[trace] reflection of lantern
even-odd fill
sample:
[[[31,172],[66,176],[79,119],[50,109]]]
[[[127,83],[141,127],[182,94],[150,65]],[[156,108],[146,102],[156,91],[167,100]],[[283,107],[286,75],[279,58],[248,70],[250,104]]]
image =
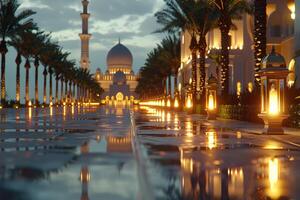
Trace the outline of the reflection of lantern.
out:
[[[271,53],[264,58],[262,62],[262,69],[258,72],[261,77],[261,114],[258,116],[263,119],[265,123],[265,133],[270,134],[283,134],[283,130],[281,124],[284,119],[288,117],[288,115],[285,115],[285,97],[286,79],[289,71],[286,67],[284,58],[279,54],[275,53],[275,49],[273,48]]]
[[[212,129],[210,131],[209,129],[206,133],[207,141],[207,147],[210,149],[216,148],[217,146],[217,138],[216,131]]]
[[[217,101],[217,88],[218,82],[217,84],[217,79],[211,75],[209,79],[208,80],[206,88],[206,110],[207,108],[208,119],[211,120],[216,119],[216,115]]]

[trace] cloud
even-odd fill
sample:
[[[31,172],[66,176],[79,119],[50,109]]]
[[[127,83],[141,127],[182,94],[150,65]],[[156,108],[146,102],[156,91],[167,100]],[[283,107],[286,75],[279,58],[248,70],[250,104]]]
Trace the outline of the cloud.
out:
[[[80,29],[65,29],[67,30],[56,31],[58,32],[53,32],[52,35],[53,39],[55,39],[61,42],[68,41],[74,41],[79,40],[79,36],[78,34],[80,31]]]
[[[50,9],[50,7],[48,5],[44,4],[39,0],[22,0],[20,1],[21,5],[20,8],[23,9],[32,9],[36,8],[41,9]]]

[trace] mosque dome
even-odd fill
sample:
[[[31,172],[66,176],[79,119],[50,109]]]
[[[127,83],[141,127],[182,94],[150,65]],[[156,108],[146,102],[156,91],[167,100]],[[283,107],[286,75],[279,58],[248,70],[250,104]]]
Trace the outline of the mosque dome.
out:
[[[127,84],[126,83],[126,75],[121,71],[119,71],[115,73],[113,77],[113,83],[119,85]]]
[[[133,57],[129,49],[125,46],[119,42],[119,43],[112,48],[109,52],[107,56],[107,64],[108,68],[132,68],[133,58]]]

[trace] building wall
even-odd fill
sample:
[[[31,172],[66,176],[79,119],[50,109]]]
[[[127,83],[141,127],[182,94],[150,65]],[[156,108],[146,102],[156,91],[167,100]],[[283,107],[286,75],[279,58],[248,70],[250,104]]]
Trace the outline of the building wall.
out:
[[[300,14],[297,14],[300,9],[300,0],[296,0],[296,5],[293,4],[294,0],[268,0],[267,13],[267,53],[271,52],[272,46],[275,46],[277,52],[283,55],[288,66],[292,59],[297,57],[295,52],[298,50],[300,55]],[[231,39],[230,62],[230,92],[234,94],[237,90],[237,84],[240,83],[243,90],[247,90],[249,83],[254,83],[254,44],[253,39],[254,25],[254,21],[252,16],[245,14],[241,20],[233,21],[237,28],[238,29],[230,31]],[[189,33],[183,32],[181,38],[181,58],[182,64],[179,70],[178,77],[179,82],[181,83],[179,87],[184,87],[184,85],[188,84],[191,77],[191,53],[189,48],[191,37]],[[219,29],[213,29],[207,36],[208,51],[218,51],[221,47],[221,37]],[[221,76],[216,74],[216,63],[209,59],[206,59],[206,65],[207,79],[212,74],[216,76]],[[300,58],[296,59],[296,76],[300,78]],[[296,19],[292,19],[291,15],[294,8],[296,12]],[[300,87],[300,81],[298,81],[298,87]]]

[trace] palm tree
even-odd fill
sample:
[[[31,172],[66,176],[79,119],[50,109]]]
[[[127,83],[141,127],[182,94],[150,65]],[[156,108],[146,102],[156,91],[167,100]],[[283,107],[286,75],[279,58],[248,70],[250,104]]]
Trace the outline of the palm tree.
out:
[[[174,34],[168,36],[162,40],[161,44],[157,46],[161,49],[161,50],[159,58],[166,67],[168,72],[168,78],[169,84],[168,82],[169,90],[168,88],[169,94],[167,95],[171,95],[171,76],[174,76],[174,88],[178,89],[177,88],[177,76],[178,70],[180,66],[181,61],[180,60],[180,41],[179,37]]]
[[[54,57],[55,59],[57,49],[59,49],[59,47],[57,43],[54,43],[49,40],[45,45],[44,50],[41,55],[40,58],[41,61],[44,66],[43,77],[44,75],[44,80],[43,104],[46,104],[47,100],[47,77],[48,73],[47,68],[52,64]],[[50,88],[49,90],[51,94],[51,92],[52,88]],[[50,97],[49,102],[53,101],[52,100]],[[51,86],[52,87],[52,83]]]
[[[31,10],[27,9],[23,10],[18,13],[20,5],[16,0],[0,0],[0,38],[1,36],[0,51],[2,60],[1,61],[1,102],[3,105],[6,101],[6,96],[5,73],[5,66],[6,62],[5,58],[8,51],[7,46],[7,39],[10,39],[15,36],[19,33],[25,30],[29,30],[34,28],[35,26],[31,17],[36,13]]]
[[[231,38],[229,34],[230,30],[233,25],[233,19],[241,19],[245,12],[250,12],[250,8],[249,3],[245,0],[209,0],[209,2],[214,8],[214,12],[218,14],[218,26],[220,30],[221,34],[221,83],[222,85],[221,90],[224,97],[229,93],[229,50],[231,42]]]
[[[29,70],[31,66],[30,65],[29,59],[27,56],[26,61],[24,66],[26,70],[25,85],[25,105],[28,105],[29,101]]]
[[[16,66],[16,103],[19,104],[20,104],[20,66],[22,61],[21,48],[21,44],[22,44],[19,37],[14,37],[9,43],[9,45],[13,46],[17,52],[17,55],[15,60]]]
[[[256,86],[260,86],[260,78],[258,74],[257,73],[260,69],[262,59],[266,56],[266,40],[267,42],[266,33],[266,21],[267,17],[266,12],[266,0],[255,0],[254,3],[254,22],[255,26],[254,31],[254,41],[255,61],[255,80]]]
[[[180,31],[184,32],[188,32],[191,36],[191,40],[190,47],[192,58],[192,88],[194,106],[196,103],[196,93],[197,85],[196,87],[197,77],[197,41],[196,37],[197,31],[195,20],[196,12],[195,6],[198,4],[198,1],[190,0],[184,0],[186,1],[178,0],[164,0],[166,4],[166,8],[161,11],[157,12],[155,15],[159,24],[163,25],[163,28],[156,32],[180,32]],[[196,106],[193,107],[196,109]]]

